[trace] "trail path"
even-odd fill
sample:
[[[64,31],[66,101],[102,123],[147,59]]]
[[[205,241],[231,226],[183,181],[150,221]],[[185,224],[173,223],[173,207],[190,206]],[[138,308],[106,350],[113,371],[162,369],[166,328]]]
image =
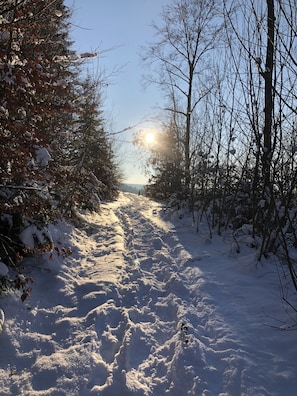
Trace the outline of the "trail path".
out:
[[[255,268],[250,251],[238,258],[231,241],[197,235],[185,219],[174,219],[165,213],[159,204],[132,194],[122,194],[117,202],[103,205],[101,215],[87,215],[82,227],[74,229],[65,225],[55,229],[55,238],[63,244],[72,244],[73,254],[61,262],[59,258],[53,263],[36,261],[31,271],[36,280],[31,299],[23,306],[16,305],[13,297],[6,299],[2,305],[7,312],[6,329],[0,336],[2,350],[0,360],[0,395],[85,396],[93,395],[106,396],[219,396],[294,395],[297,387],[295,359],[296,353],[292,332],[286,336],[267,325],[268,313],[274,315],[275,306],[278,302],[276,277],[273,271]]]

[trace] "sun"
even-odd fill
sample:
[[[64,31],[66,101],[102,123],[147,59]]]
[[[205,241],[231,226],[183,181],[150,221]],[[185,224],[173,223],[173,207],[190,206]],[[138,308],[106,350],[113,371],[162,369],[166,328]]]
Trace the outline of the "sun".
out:
[[[145,140],[147,144],[151,144],[154,143],[155,139],[155,135],[152,133],[147,133],[145,136]]]

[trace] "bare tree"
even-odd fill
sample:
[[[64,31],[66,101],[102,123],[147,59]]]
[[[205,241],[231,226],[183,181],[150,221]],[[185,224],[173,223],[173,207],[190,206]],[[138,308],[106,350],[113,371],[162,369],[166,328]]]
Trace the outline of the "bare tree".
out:
[[[182,140],[184,155],[184,181],[185,195],[189,197],[191,182],[191,156],[190,150],[192,129],[191,124],[193,115],[199,103],[210,88],[212,81],[205,81],[203,73],[207,68],[211,50],[213,50],[218,40],[218,36],[221,29],[219,13],[217,9],[218,2],[214,0],[175,0],[162,10],[162,26],[153,25],[156,32],[156,41],[145,48],[143,58],[145,62],[151,66],[152,74],[147,76],[148,81],[159,84],[161,90],[175,99],[166,110],[182,116],[183,122],[180,128],[183,134]]]
[[[233,60],[234,73],[239,76],[240,90],[246,105],[246,116],[253,134],[255,146],[253,166],[254,170],[252,183],[253,187],[253,219],[254,229],[261,237],[259,257],[273,251],[281,251],[284,255],[294,286],[297,290],[297,275],[289,251],[289,246],[296,245],[296,233],[294,223],[296,216],[295,202],[296,198],[296,173],[297,165],[295,157],[296,119],[296,41],[297,4],[295,0],[284,2],[280,0],[266,0],[266,2],[225,0],[224,5],[229,34],[229,51]],[[235,55],[241,53],[241,59]],[[240,61],[244,67],[239,66]]]

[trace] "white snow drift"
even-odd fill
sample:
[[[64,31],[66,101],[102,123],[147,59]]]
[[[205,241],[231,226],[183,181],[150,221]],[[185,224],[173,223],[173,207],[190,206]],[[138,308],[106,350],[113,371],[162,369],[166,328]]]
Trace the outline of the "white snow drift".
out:
[[[210,238],[202,223],[197,234],[185,215],[175,216],[148,199],[131,194],[122,194],[117,202],[102,205],[101,214],[85,215],[81,227],[76,228],[64,223],[52,228],[52,235],[59,247],[71,247],[73,254],[67,257],[55,256],[53,260],[42,258],[27,261],[27,267],[35,280],[31,298],[22,305],[15,295],[0,299],[0,305],[6,316],[4,329],[0,336],[0,395],[53,396],[87,396],[91,395],[110,396],[182,396],[295,395],[297,387],[296,366],[296,331],[279,331],[291,323],[280,300],[277,267],[272,260],[256,265],[255,252],[241,241],[241,253],[237,253],[232,236]]]

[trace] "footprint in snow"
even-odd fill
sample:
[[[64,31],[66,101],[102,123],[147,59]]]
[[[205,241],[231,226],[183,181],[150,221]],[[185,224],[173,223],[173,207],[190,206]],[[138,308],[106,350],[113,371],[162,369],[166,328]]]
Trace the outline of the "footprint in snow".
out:
[[[184,323],[182,323],[180,329],[182,337],[182,339],[183,343],[187,345],[189,343],[188,330],[188,326]]]
[[[161,250],[164,245],[164,244],[161,238],[158,237],[156,238],[152,241],[153,248],[156,250]]]

